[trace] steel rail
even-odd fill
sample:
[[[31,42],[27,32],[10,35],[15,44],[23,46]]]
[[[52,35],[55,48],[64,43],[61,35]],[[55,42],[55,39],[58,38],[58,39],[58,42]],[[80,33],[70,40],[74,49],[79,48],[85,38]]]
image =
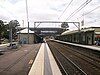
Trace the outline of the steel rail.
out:
[[[72,61],[61,52],[55,47],[52,45],[53,47],[54,48],[65,58],[73,65],[74,65],[75,69],[76,67],[78,71],[79,70],[83,75],[87,75],[87,73],[86,73],[78,66]],[[57,58],[57,57],[56,56],[56,58]]]

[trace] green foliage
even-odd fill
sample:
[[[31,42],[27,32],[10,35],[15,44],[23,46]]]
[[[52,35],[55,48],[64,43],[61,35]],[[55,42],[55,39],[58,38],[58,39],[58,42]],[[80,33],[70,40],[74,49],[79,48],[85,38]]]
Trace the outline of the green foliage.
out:
[[[2,20],[0,20],[0,35],[2,35],[2,33],[5,28],[4,24]]]
[[[6,24],[3,32],[3,38],[9,39],[9,31],[7,30],[9,30],[8,26],[10,25]]]
[[[12,20],[8,23],[10,24],[4,24],[4,23],[1,19],[0,22],[0,45],[1,43],[1,39],[4,38],[9,39],[10,28],[11,29],[12,27],[12,35],[13,39],[16,39],[17,35],[16,36],[17,30],[17,26],[19,26],[19,22],[16,20]]]
[[[12,37],[15,41],[16,40],[17,34],[17,30],[18,32],[17,27],[19,26],[19,22],[16,20],[11,20],[9,23],[9,29],[13,28],[12,29]]]
[[[1,40],[3,36],[5,28],[4,24],[2,20],[0,20],[0,43],[1,45]]]

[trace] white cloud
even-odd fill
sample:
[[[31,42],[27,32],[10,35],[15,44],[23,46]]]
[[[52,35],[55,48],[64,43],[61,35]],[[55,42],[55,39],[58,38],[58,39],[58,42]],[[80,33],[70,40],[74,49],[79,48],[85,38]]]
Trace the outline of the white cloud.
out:
[[[67,7],[68,3],[70,3],[71,0],[27,0],[28,1],[29,17],[30,25],[33,25],[33,22],[35,21],[42,20],[40,21],[45,20],[58,20],[58,18],[66,7]],[[27,25],[26,22],[27,18],[26,20],[26,5],[25,5],[26,3],[25,2],[26,0],[0,0],[0,12],[3,12],[1,13],[0,14],[0,19],[4,20],[8,20],[8,21],[13,19],[17,19],[22,25],[22,21],[23,19],[25,23],[23,24]],[[83,9],[70,19],[69,21],[79,21],[77,20],[81,21],[83,18],[84,17],[78,18],[84,13],[82,12],[86,13],[90,11],[96,7],[99,6],[100,2],[100,0],[92,0],[92,2],[87,5],[84,9],[83,11]],[[67,19],[69,15],[73,12],[82,4],[87,0],[73,0],[73,2],[71,4],[67,9],[65,13],[61,16],[59,20],[61,21],[65,21],[66,17]],[[95,21],[95,19],[99,19],[100,17],[100,12],[99,14],[100,9],[99,9],[97,10],[96,10],[87,15],[85,15],[85,18],[84,16],[86,23],[85,21],[86,25],[88,22]],[[99,22],[95,22],[97,23],[93,23],[95,24],[99,24]]]

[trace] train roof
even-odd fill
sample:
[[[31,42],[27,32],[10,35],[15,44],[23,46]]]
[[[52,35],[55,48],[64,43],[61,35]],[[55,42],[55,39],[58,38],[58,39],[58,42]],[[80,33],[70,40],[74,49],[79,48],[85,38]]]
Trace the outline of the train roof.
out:
[[[60,35],[65,35],[74,33],[78,32],[78,30],[70,31],[69,30],[64,32]]]
[[[81,32],[93,31],[96,29],[93,28],[90,28],[86,29],[82,29]]]
[[[74,34],[72,33],[82,32],[95,31],[95,34],[100,34],[100,27],[88,27],[90,28],[85,28],[80,30],[79,32],[79,30],[75,30],[71,31],[69,30],[62,33],[61,35]]]
[[[100,34],[100,32],[95,32],[95,34]]]

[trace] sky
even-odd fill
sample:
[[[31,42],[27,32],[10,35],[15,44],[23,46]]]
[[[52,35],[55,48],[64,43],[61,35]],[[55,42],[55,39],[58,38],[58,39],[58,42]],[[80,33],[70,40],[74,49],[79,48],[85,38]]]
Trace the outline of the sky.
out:
[[[100,0],[93,0],[80,11],[74,15],[69,19],[67,18],[85,2],[89,0],[28,0],[27,0],[28,8],[28,17],[30,25],[30,27],[33,27],[34,26],[34,22],[37,21],[64,21],[69,22],[69,21],[71,22],[76,21],[81,22],[84,18],[84,26],[82,27],[90,27],[95,26],[100,27]],[[9,21],[14,20],[18,20],[21,26],[27,26],[27,22],[26,9],[26,0],[0,0],[0,18],[1,20],[9,22]],[[58,26],[60,25],[58,24],[40,24],[40,27],[47,26],[51,26],[51,27],[59,25]],[[70,25],[70,29],[75,29],[76,27],[74,25]],[[63,10],[64,11],[66,7],[68,8],[66,10],[63,14]],[[68,4],[72,1],[72,2],[68,7]]]

